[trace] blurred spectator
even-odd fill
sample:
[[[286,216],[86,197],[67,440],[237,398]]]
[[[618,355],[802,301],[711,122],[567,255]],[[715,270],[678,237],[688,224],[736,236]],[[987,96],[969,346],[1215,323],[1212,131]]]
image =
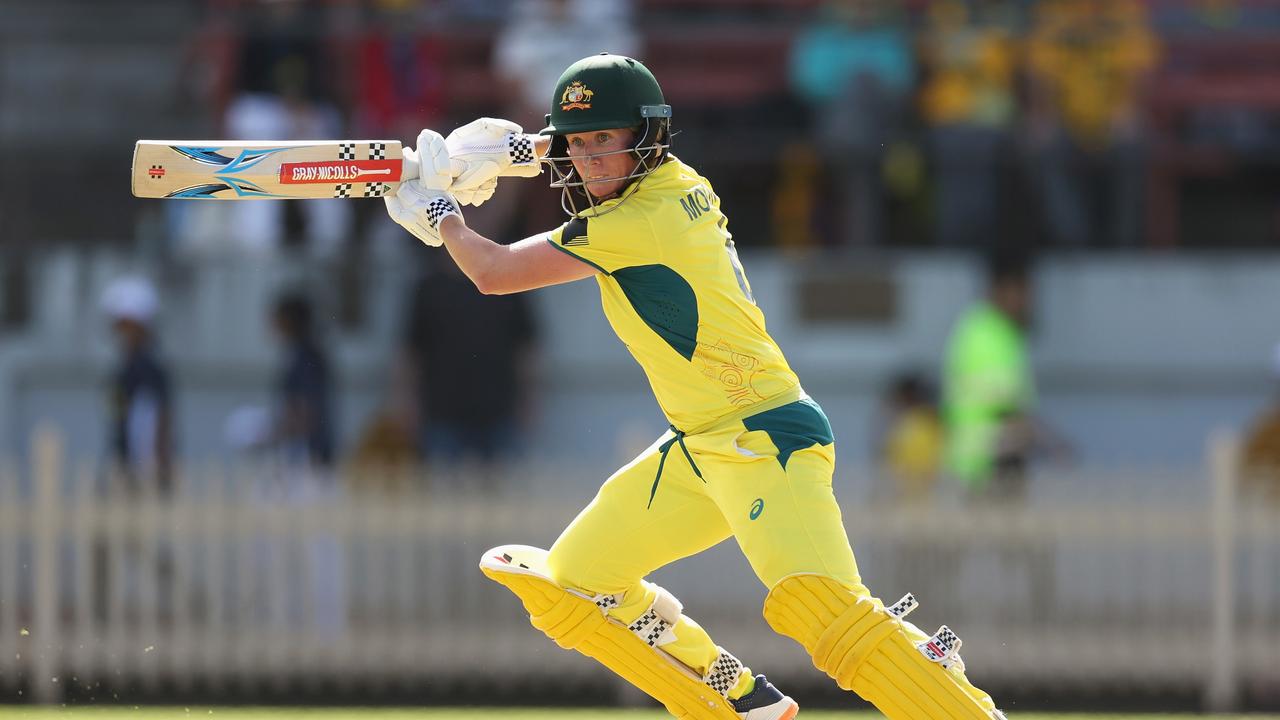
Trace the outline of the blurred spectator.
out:
[[[794,42],[790,71],[793,90],[813,108],[816,118],[817,140],[838,189],[842,217],[837,219],[842,239],[857,245],[879,244],[885,240],[883,164],[886,153],[902,124],[907,95],[913,83],[914,65],[907,28],[897,3],[890,0],[829,0],[816,21]]]
[[[172,490],[173,418],[169,374],[156,349],[153,326],[159,307],[158,295],[153,285],[142,277],[125,277],[110,283],[102,298],[102,307],[111,324],[120,352],[120,359],[112,378],[110,412],[110,445],[113,472],[130,492],[149,491],[168,495]]]
[[[878,468],[875,490],[880,500],[897,510],[909,509],[927,513],[937,500],[937,482],[940,474],[944,435],[933,393],[925,377],[909,371],[894,378],[881,402],[875,425],[873,452]],[[908,590],[930,596],[945,596],[954,593],[959,558],[952,548],[941,546],[931,538],[909,531],[894,536],[889,555],[891,563],[876,574],[895,592]]]
[[[266,441],[279,470],[273,484],[263,488],[263,501],[300,508],[333,507],[338,500],[339,489],[333,472],[334,454],[331,370],[316,329],[310,300],[300,293],[288,292],[279,297],[271,310],[271,321],[283,347],[283,360],[277,380],[274,422]],[[267,571],[289,573],[292,595],[283,614],[296,624],[309,627],[326,639],[336,638],[346,625],[345,564],[343,549],[338,537],[325,528],[307,535],[303,544],[288,543],[283,545],[273,538],[260,539]]]
[[[772,240],[781,248],[787,250],[804,250],[817,244],[814,223],[817,208],[824,207],[820,195],[821,160],[813,143],[805,140],[798,140],[784,144],[778,154],[778,179],[771,198],[771,207]]]
[[[148,279],[134,276],[117,279],[106,288],[101,302],[118,344],[120,359],[112,378],[109,424],[110,457],[105,494],[108,501],[150,496],[168,500],[173,495],[173,413],[169,374],[157,353],[153,327],[160,306],[157,291]],[[131,623],[145,616],[170,618],[172,609],[173,556],[171,547],[163,542],[151,552],[134,538],[113,549],[101,538],[94,539],[92,569],[94,580],[96,617],[105,621],[112,598],[118,596]],[[154,573],[154,581],[144,582],[143,573]]]
[[[355,40],[355,69],[348,92],[352,116],[352,131],[359,137],[389,137],[411,142],[423,127],[439,128],[447,133],[446,49],[440,41],[440,34],[425,32],[418,3],[378,0]],[[438,13],[429,18],[438,23],[443,20]]]
[[[363,426],[351,452],[347,456],[345,470],[346,486],[356,493],[373,489],[388,491],[401,491],[407,489],[410,473],[416,470],[420,460],[416,439],[412,437],[409,425],[404,416],[391,402],[375,412]]]
[[[1280,27],[1280,7],[1272,3],[1261,3],[1248,0],[1186,0],[1182,2],[1163,2],[1151,4],[1152,26],[1162,35],[1233,31],[1252,33],[1273,32]]]
[[[422,453],[429,463],[448,465],[464,460],[493,461],[507,459],[518,449],[522,428],[530,417],[530,393],[537,333],[533,315],[524,295],[482,296],[451,261],[435,262],[414,290],[409,302],[405,330],[404,365],[405,392],[417,397],[416,424]]]
[[[269,442],[278,449],[282,459],[287,465],[308,467],[327,474],[334,462],[331,376],[327,357],[320,345],[314,326],[312,304],[303,295],[290,293],[280,297],[274,307],[272,317],[273,326],[284,347],[284,359],[277,382],[277,415]],[[333,479],[326,477],[322,482],[329,483]]]
[[[959,481],[964,500],[1012,510],[1024,506],[1029,500],[1029,465],[1033,457],[1047,451],[1066,456],[1068,446],[1036,416],[1036,399],[1026,336],[1032,321],[1032,297],[1029,259],[1013,251],[993,252],[988,265],[988,296],[963,312],[948,341],[944,369],[944,420],[946,433],[945,466],[948,475]],[[1027,610],[1033,617],[1052,612],[1056,597],[1056,574],[1051,545],[1046,542],[1031,542],[999,552],[1001,564],[1023,568],[1028,588]]]
[[[447,134],[454,119],[449,115],[455,104],[450,92],[469,61],[457,57],[457,47],[450,35],[459,27],[492,25],[492,20],[473,18],[461,2],[402,0],[374,0],[368,3],[363,21],[345,24],[330,19],[336,33],[349,37],[348,51],[355,62],[337,64],[344,71],[342,96],[351,122],[349,137],[386,138],[397,139],[411,147],[422,128],[433,128]],[[360,244],[342,258],[343,282],[356,287],[364,280],[363,266],[359,261],[366,252],[396,262],[413,248],[405,243],[402,230],[387,218],[381,203],[359,202],[351,204]],[[477,13],[491,11],[492,3],[466,3],[476,7]],[[346,305],[340,309],[344,319],[360,312]],[[453,70],[455,83],[450,85],[449,71]]]
[[[988,266],[988,296],[967,309],[956,323],[948,341],[944,369],[944,421],[947,435],[944,464],[948,473],[961,483],[968,498],[1019,501],[1026,497],[1029,460],[1042,451],[1065,456],[1068,451],[1065,442],[1035,415],[1036,397],[1026,338],[1032,319],[1032,296],[1029,260],[1017,252],[1001,251],[991,254]]]
[[[1014,57],[1013,36],[1016,31],[1017,9],[1010,0],[934,0],[928,8],[926,26],[921,36],[920,51],[925,77],[919,93],[923,121],[928,125],[936,195],[935,242],[944,247],[989,247],[996,241],[999,223],[1002,174],[1017,110],[1014,88]]]
[[[224,123],[227,138],[247,140],[292,140],[346,138],[340,112],[333,103],[332,72],[326,56],[317,13],[308,0],[279,0],[254,6],[242,22],[243,41],[238,54],[239,79],[238,92],[228,106]],[[228,209],[230,229],[220,241],[235,240],[255,254],[271,253],[286,247],[302,246],[310,253],[326,257],[334,255],[351,230],[351,203],[337,200],[314,200],[303,203],[235,203]]]
[[[582,57],[603,51],[640,58],[642,50],[641,38],[634,24],[631,0],[521,0],[512,4],[505,23],[494,41],[492,67],[499,85],[492,89],[493,113],[519,124],[529,133],[543,128],[553,100],[548,89],[554,87],[564,69]],[[483,206],[468,213],[468,222],[474,217],[490,228],[518,236],[560,224],[565,219],[559,209],[559,194],[548,190],[546,180],[539,178],[531,181],[502,181],[499,192]]]
[[[874,455],[880,468],[879,477],[884,483],[884,489],[896,503],[923,504],[932,501],[940,469],[943,446],[943,431],[935,402],[926,380],[918,374],[908,373],[895,378],[882,402],[877,424],[877,436],[874,440]]]
[[[630,0],[523,0],[514,5],[506,23],[495,40],[493,64],[501,86],[494,91],[495,100],[506,99],[505,117],[522,125],[527,131],[541,128],[553,100],[546,89],[554,87],[564,69],[582,57],[602,51],[639,58],[640,38],[634,27]]]
[[[1241,458],[1242,491],[1250,499],[1258,498],[1273,504],[1280,504],[1280,398],[1276,398],[1251,424],[1246,432]],[[1277,344],[1273,356],[1272,369],[1276,378],[1280,381],[1280,344]]]
[[[1157,62],[1158,43],[1148,27],[1145,6],[1135,0],[1054,0],[1038,5],[1028,43],[1031,109],[1030,138],[1050,234],[1057,243],[1073,247],[1096,246],[1129,247],[1137,244],[1141,211],[1143,162],[1141,103],[1142,82]]]

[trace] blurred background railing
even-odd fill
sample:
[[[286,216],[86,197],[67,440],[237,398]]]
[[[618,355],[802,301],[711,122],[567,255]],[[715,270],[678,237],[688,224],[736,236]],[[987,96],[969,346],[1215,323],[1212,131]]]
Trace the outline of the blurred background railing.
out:
[[[68,462],[57,430],[45,429],[35,437],[32,483],[17,481],[8,469],[0,488],[0,635],[17,638],[13,652],[0,655],[2,676],[39,699],[107,700],[127,688],[136,695],[254,686],[262,693],[374,692],[390,687],[446,688],[460,685],[492,697],[551,683],[603,698],[623,691],[589,662],[558,650],[527,624],[515,600],[474,568],[485,548],[508,542],[548,545],[579,506],[515,489],[487,490],[485,474],[463,470],[442,475],[411,468],[349,478],[322,493],[277,466],[185,466],[179,492],[151,493]],[[1268,701],[1280,655],[1273,632],[1280,620],[1280,509],[1240,491],[1235,440],[1221,435],[1210,448],[1197,497],[1171,493],[1124,498],[1105,489],[1125,484],[1126,477],[1095,477],[1097,491],[1072,497],[1047,497],[1019,506],[946,504],[850,505],[845,517],[867,581],[889,600],[913,590],[923,603],[913,620],[928,629],[945,621],[966,640],[963,656],[978,682],[998,689],[1051,689],[1052,694],[1102,686],[1140,697],[1167,693],[1222,710]],[[801,693],[827,685],[794,644],[768,630],[759,613],[764,592],[733,547],[724,547],[659,572],[658,577],[724,645]],[[579,470],[525,465],[517,470],[534,488]],[[1043,478],[1055,485],[1080,485],[1073,477]]]

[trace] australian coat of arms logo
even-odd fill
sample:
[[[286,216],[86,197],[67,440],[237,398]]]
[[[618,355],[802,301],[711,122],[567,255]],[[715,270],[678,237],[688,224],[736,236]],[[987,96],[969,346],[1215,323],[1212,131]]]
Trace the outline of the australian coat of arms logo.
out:
[[[589,109],[594,92],[584,86],[582,82],[575,80],[566,87],[562,95],[562,99],[561,110],[566,111],[576,109]]]

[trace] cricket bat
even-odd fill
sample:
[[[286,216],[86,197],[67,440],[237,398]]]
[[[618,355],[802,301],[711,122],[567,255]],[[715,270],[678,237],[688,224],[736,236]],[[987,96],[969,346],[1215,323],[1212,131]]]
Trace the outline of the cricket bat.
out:
[[[404,163],[401,142],[392,140],[264,141],[220,141],[138,140],[135,146],[132,168],[132,193],[139,198],[203,199],[229,200],[381,197],[394,192],[401,182],[416,177],[416,163]],[[403,177],[407,169],[413,174]]]

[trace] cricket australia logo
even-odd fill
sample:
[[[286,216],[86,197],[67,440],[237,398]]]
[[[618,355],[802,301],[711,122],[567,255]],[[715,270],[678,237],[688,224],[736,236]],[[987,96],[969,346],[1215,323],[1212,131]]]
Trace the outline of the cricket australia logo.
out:
[[[594,92],[586,87],[582,82],[575,80],[566,87],[562,95],[561,104],[561,109],[565,111],[577,109],[591,109],[591,102]]]

